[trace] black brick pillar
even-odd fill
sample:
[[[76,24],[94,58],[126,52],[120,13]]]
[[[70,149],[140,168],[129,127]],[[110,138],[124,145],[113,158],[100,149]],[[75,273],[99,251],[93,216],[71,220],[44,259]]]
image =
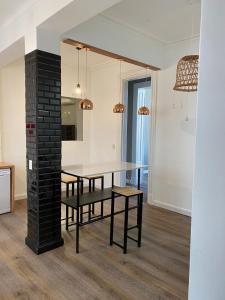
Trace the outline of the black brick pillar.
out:
[[[28,206],[27,210],[28,216],[28,230],[26,240],[26,244],[37,254],[39,254],[57,247],[63,245],[63,240],[61,236],[61,136],[61,60],[60,56],[38,50],[35,50],[25,56],[26,92],[26,133],[27,163],[27,188]]]

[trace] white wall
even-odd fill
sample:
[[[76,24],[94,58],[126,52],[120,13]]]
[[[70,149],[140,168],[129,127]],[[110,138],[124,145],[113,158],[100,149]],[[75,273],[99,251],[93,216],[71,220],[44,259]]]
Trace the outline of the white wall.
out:
[[[62,165],[68,165],[75,164],[88,163],[90,156],[90,123],[91,111],[83,111],[83,141],[62,141]],[[76,68],[72,67],[68,65],[63,63],[63,56],[62,58],[62,70],[61,68],[62,76],[62,96],[71,97],[75,96],[74,92],[76,84]],[[81,81],[81,89],[84,85],[84,81],[82,76]],[[83,67],[80,72],[83,74]]]
[[[113,113],[113,107],[120,101],[120,73],[119,62],[112,60],[112,62],[110,63],[97,66],[91,69],[91,98],[94,104],[94,109],[91,114],[91,120],[90,161],[93,163],[112,161],[117,161],[121,160],[121,141],[122,119],[122,115]],[[106,176],[105,181],[106,186],[111,186],[111,176]],[[115,180],[115,184],[119,184],[119,174],[116,174]],[[129,64],[123,64],[123,72],[129,68]]]
[[[176,73],[176,66],[178,61],[182,56],[195,53],[198,53],[198,40],[191,41],[186,41],[167,46],[165,50],[165,64],[168,67],[158,73],[157,104],[156,129],[155,140],[154,159],[152,169],[152,203],[159,206],[189,215],[191,214],[192,192],[195,141],[196,113],[197,93],[186,93],[173,91],[173,87],[175,83]]]
[[[225,72],[225,60],[223,59],[225,51],[225,38],[224,34],[225,22],[225,4],[224,0],[202,0],[202,17],[201,28],[199,89],[197,113],[196,159],[195,175],[193,197],[192,225],[191,242],[190,269],[189,300],[225,300],[225,241],[224,237],[225,227],[225,131],[225,96],[224,92]]]
[[[9,65],[0,71],[0,125],[2,137],[2,160],[16,165],[16,194],[17,198],[23,198],[26,193],[26,151],[25,128],[25,79],[24,60],[21,59]]]
[[[158,89],[155,143],[152,177],[152,203],[164,207],[187,214],[191,212],[191,202],[192,176],[194,158],[196,94],[190,94],[187,100],[187,94],[173,91],[176,69],[176,63],[181,56],[188,53],[185,49],[187,45],[185,43],[166,47],[166,61],[168,68],[158,73]],[[99,58],[95,58],[89,69],[89,94],[94,104],[94,111],[84,111],[84,141],[67,141],[62,143],[62,165],[95,163],[103,161],[121,160],[121,115],[112,113],[112,108],[119,100],[119,62],[106,60],[101,63]],[[13,161],[15,157],[7,156],[10,151],[14,154],[15,138],[11,138],[12,134],[7,135],[8,125],[13,119],[17,120],[18,116],[10,115],[7,119],[9,103],[14,103],[14,92],[8,88],[11,78],[15,78],[16,85],[21,85],[17,98],[16,107],[18,102],[24,118],[25,111],[23,60],[8,66],[2,73],[2,80],[4,84],[1,97],[4,109],[0,114],[5,116],[2,121],[2,128],[4,135],[3,159]],[[75,52],[69,61],[66,52],[62,51],[62,96],[73,97],[76,81]],[[141,68],[123,63],[123,77],[131,78],[135,73],[138,77]],[[18,146],[17,155],[23,156],[23,161],[17,162],[19,169],[23,168],[23,174],[25,174],[25,143]],[[25,180],[16,191],[16,195],[26,194]],[[24,128],[20,126],[20,132],[16,135],[25,141],[25,133]],[[81,64],[81,87],[84,88],[84,66]],[[24,124],[24,119],[20,118],[16,123]],[[80,56],[82,63],[84,62],[84,57]],[[17,79],[18,74],[23,74],[19,79]],[[12,100],[8,100],[10,92]],[[187,114],[189,119],[185,121]]]

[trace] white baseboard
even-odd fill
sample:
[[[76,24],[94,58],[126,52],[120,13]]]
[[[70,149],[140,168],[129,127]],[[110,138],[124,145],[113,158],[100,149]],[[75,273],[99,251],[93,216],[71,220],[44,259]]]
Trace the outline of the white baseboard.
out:
[[[187,216],[191,216],[191,210],[184,208],[176,206],[175,206],[171,204],[166,203],[155,200],[153,200],[150,204],[154,206],[160,207],[165,209],[179,213]]]
[[[15,195],[15,200],[18,200],[27,199],[27,194],[25,193],[23,194],[19,194]]]
[[[25,193],[21,194],[16,194],[15,196],[15,200],[20,200],[27,199],[27,194]],[[61,189],[64,193],[66,191],[66,187],[64,184]],[[84,187],[88,187],[88,185],[86,184],[84,184]],[[70,190],[72,190],[72,188],[70,185]],[[98,187],[97,184],[96,187]]]

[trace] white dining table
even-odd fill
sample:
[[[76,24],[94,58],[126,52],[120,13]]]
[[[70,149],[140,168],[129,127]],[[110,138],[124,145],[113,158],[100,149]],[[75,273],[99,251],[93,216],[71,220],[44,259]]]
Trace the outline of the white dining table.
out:
[[[62,167],[62,171],[68,174],[73,175],[79,177],[95,176],[100,175],[112,173],[116,173],[125,171],[138,170],[150,167],[147,165],[133,163],[121,161],[116,161],[114,162],[107,162],[103,163],[93,164],[76,165],[64,166]]]
[[[138,173],[137,188],[140,189],[140,170],[144,168],[148,168],[150,166],[140,164],[121,161],[114,162],[109,162],[94,164],[78,165],[62,166],[62,173],[78,177],[77,178],[77,192],[76,197],[66,198],[61,201],[66,205],[66,216],[67,223],[66,227],[68,228],[68,208],[69,206],[76,209],[76,215],[78,221],[80,217],[80,209],[86,204],[101,202],[107,200],[112,199],[112,190],[114,186],[114,174],[119,172],[137,170]],[[80,193],[80,182],[86,177],[96,176],[100,175],[109,174],[112,174],[112,188],[105,188],[102,190],[95,191],[91,193]],[[76,222],[76,252],[79,253],[79,232],[80,222]],[[100,220],[111,217],[111,213],[110,213],[99,218],[82,223],[82,226]],[[122,213],[126,210],[120,210],[113,214],[117,214]],[[129,208],[129,210],[136,208],[135,206]],[[92,201],[89,199],[92,198]]]

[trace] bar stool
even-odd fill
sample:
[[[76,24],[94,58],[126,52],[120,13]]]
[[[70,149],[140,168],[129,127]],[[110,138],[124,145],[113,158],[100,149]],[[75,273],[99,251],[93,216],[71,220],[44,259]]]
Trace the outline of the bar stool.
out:
[[[70,185],[72,186],[72,196],[74,196],[75,184],[76,182],[77,184],[77,177],[70,175],[69,175],[62,173],[61,176],[61,182],[65,184],[66,184],[66,195],[67,199],[69,197],[69,193]],[[72,216],[69,218],[71,218],[73,222],[74,220],[74,211],[72,208]],[[83,193],[83,181],[81,181],[81,193]],[[62,219],[60,220],[64,220],[66,219]]]
[[[142,191],[135,188],[129,187],[114,187],[112,190],[111,212],[110,236],[110,245],[114,244],[121,248],[122,248],[124,253],[127,253],[127,240],[128,238],[138,243],[138,247],[141,247],[142,222],[143,198],[143,193]],[[123,245],[122,245],[118,243],[113,240],[114,230],[114,216],[115,198],[115,194],[125,197],[125,203],[124,228],[124,232]],[[137,209],[137,224],[133,226],[129,227],[128,228],[129,214],[129,210],[131,210],[132,209]],[[133,229],[135,228],[139,229],[138,230],[138,238],[137,240],[132,237],[128,236],[128,231]],[[130,197],[135,197],[133,196],[137,196],[137,206],[129,207],[129,203]]]
[[[105,189],[104,188],[104,176],[102,175],[99,175],[95,176],[89,176],[83,177],[83,178],[88,180],[89,184],[89,192],[95,191],[96,180],[100,179],[101,181],[101,190]],[[104,212],[104,203],[102,200],[101,205],[101,215],[103,218]],[[89,211],[90,209],[93,215],[95,212],[95,205],[93,202],[92,207],[92,209],[90,204],[89,209]]]

